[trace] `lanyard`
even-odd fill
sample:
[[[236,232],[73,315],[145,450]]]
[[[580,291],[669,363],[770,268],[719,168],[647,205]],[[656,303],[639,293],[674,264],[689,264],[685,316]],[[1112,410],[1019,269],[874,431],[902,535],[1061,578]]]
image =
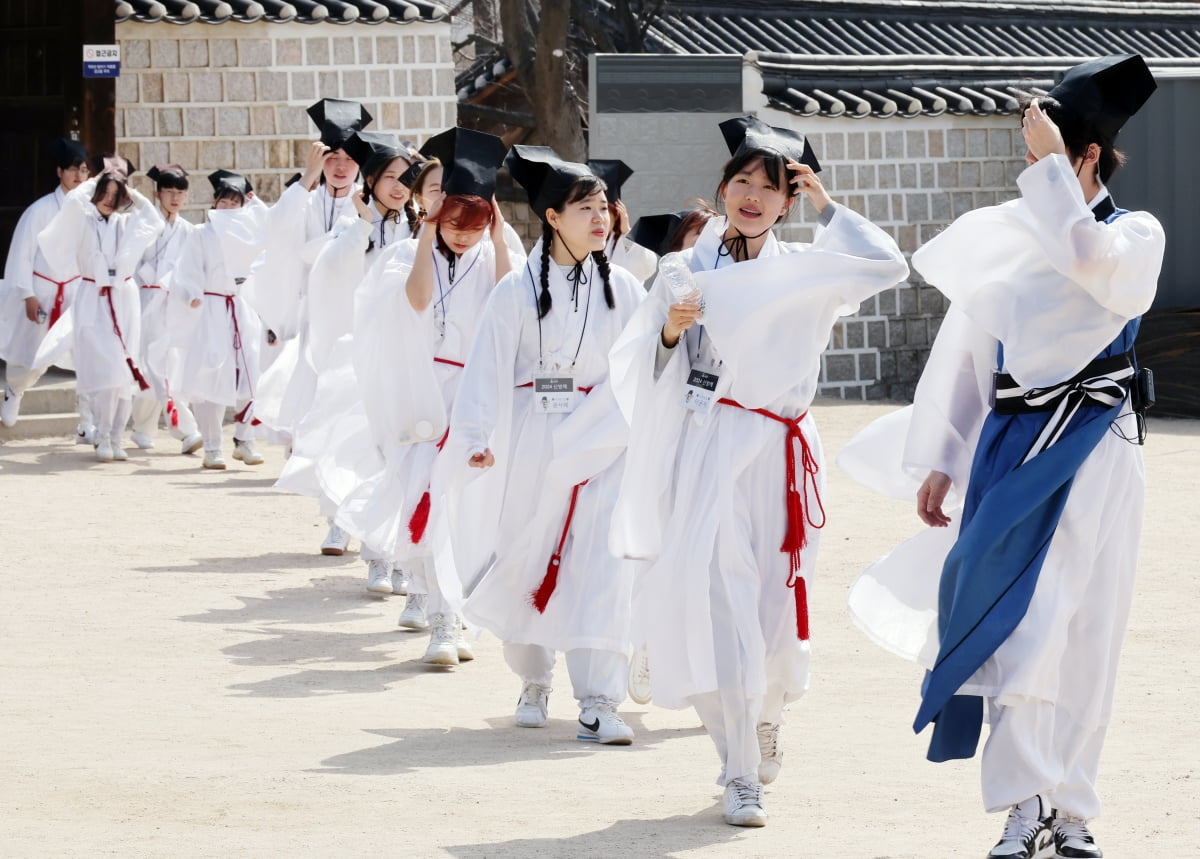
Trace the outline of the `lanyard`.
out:
[[[472,270],[482,255],[482,248],[476,244],[477,253],[465,271],[456,278],[454,274],[454,259],[448,260],[448,277],[450,285],[450,289],[444,289],[442,282],[438,257],[440,256],[436,247],[430,248],[433,256],[433,266],[438,286],[439,297],[435,307],[440,309],[440,317],[439,330],[444,332],[446,315],[446,301],[450,295]]]
[[[695,357],[691,360],[693,365],[697,364],[700,360],[704,333],[704,326],[701,324],[697,326],[698,332]],[[719,267],[722,254],[718,251],[711,270],[715,270]],[[723,359],[718,359],[718,367],[723,366]]]
[[[592,282],[593,278],[589,276],[587,280],[588,288],[587,298],[585,302],[585,314],[578,344],[571,363],[573,368],[579,355],[586,330],[590,309],[590,301],[592,290]],[[537,286],[527,257],[526,270],[531,287],[533,299],[533,305],[536,311],[539,306],[537,290]],[[543,367],[543,344],[542,321],[540,314],[537,319],[539,339],[539,367]],[[594,259],[591,262],[594,274]],[[575,313],[577,313],[577,293]]]

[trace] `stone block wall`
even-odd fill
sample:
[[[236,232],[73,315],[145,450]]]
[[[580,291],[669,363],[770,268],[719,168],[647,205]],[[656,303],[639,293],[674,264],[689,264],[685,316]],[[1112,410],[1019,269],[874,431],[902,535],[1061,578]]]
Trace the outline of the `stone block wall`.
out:
[[[821,178],[834,200],[864,215],[893,236],[906,256],[965,211],[1016,197],[1016,178],[1024,166],[1025,147],[1014,117],[951,116],[883,119],[805,118],[763,107],[756,113],[771,125],[795,128],[808,136],[822,165]],[[845,398],[910,400],[947,305],[942,294],[912,273],[908,280],[864,302],[857,313],[836,323],[822,361],[821,392]],[[716,125],[727,116],[719,114],[592,114],[590,149],[592,158],[623,158],[636,172],[622,193],[633,217],[678,209],[692,195],[712,199],[720,168],[728,156]],[[793,241],[811,241],[815,213],[805,200],[778,231],[781,238]]]
[[[122,74],[116,84],[116,134],[119,150],[143,171],[155,163],[178,163],[194,175],[187,217],[200,221],[211,199],[205,176],[218,167],[246,174],[265,201],[275,201],[287,179],[302,168],[307,150],[317,134],[304,109],[324,96],[360,100],[375,119],[369,130],[388,131],[418,143],[455,122],[457,109],[449,24],[318,25],[231,22],[221,25],[124,22],[117,25],[117,38],[122,48]],[[144,193],[151,183],[142,175],[134,181]]]

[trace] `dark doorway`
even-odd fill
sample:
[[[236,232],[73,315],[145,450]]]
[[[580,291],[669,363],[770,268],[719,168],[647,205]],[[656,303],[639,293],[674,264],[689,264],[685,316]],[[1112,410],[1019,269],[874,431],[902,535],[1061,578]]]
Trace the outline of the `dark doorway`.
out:
[[[6,256],[15,224],[26,206],[55,187],[55,172],[46,152],[50,139],[75,135],[93,152],[112,150],[115,142],[114,123],[115,88],[113,79],[82,79],[82,45],[115,43],[115,21],[113,0],[4,0],[0,8],[0,104],[0,255]]]

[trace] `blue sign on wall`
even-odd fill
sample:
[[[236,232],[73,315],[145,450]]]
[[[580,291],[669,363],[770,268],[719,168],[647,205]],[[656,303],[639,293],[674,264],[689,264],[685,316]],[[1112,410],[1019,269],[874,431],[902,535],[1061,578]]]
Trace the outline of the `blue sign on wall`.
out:
[[[120,77],[120,45],[83,45],[83,77],[88,78]]]

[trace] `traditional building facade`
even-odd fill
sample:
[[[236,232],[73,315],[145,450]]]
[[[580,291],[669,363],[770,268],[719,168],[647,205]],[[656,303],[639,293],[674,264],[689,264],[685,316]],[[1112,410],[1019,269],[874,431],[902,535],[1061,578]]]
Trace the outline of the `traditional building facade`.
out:
[[[287,179],[301,169],[316,132],[304,109],[324,96],[351,99],[362,102],[375,119],[370,130],[388,131],[416,143],[456,122],[456,99],[448,12],[438,4],[397,2],[386,4],[358,3],[351,19],[344,3],[310,4],[331,13],[283,16],[215,17],[199,13],[189,20],[140,13],[118,20],[115,36],[122,49],[122,73],[116,84],[115,126],[118,150],[142,169],[156,163],[179,163],[195,175],[188,216],[198,220],[209,201],[203,176],[219,167],[247,174],[259,194],[268,201],[276,199]],[[137,182],[148,188],[144,174]]]

